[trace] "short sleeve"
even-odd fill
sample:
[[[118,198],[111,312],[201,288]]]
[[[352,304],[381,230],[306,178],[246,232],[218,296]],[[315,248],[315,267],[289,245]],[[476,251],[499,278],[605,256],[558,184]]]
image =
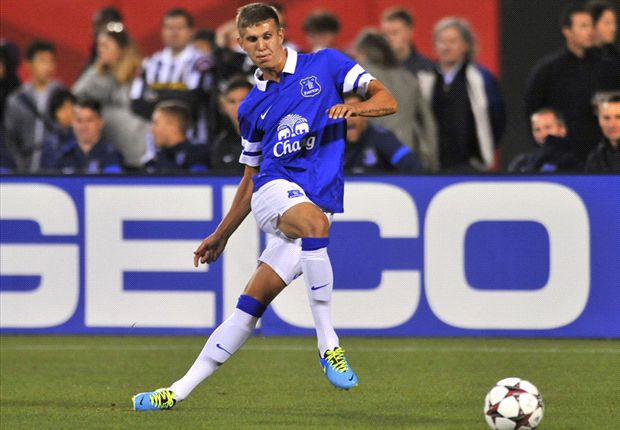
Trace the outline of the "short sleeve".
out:
[[[258,167],[261,163],[263,159],[262,146],[262,137],[258,131],[254,127],[252,121],[249,120],[243,108],[243,102],[239,109],[239,124],[243,149],[238,162],[253,167]]]
[[[362,96],[366,95],[370,81],[376,79],[361,66],[351,59],[337,50],[330,49],[326,49],[320,52],[327,57],[327,63],[334,69],[338,87],[342,89],[343,94],[354,92]]]

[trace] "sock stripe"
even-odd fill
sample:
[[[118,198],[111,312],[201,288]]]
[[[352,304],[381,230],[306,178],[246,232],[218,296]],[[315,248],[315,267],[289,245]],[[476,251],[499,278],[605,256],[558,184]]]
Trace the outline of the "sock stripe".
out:
[[[266,305],[252,297],[247,295],[240,295],[238,302],[236,307],[244,312],[257,318],[260,318],[265,311],[267,307]]]
[[[303,251],[307,251],[316,250],[322,248],[326,248],[329,244],[329,237],[324,238],[302,238],[301,244]]]

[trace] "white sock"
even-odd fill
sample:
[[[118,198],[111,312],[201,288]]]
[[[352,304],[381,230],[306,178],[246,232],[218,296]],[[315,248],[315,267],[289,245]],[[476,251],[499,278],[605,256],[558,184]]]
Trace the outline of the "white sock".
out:
[[[331,299],[333,287],[333,273],[331,263],[327,251],[327,247],[311,250],[302,250],[301,255],[301,264],[307,288],[310,306],[315,325],[319,353],[323,356],[326,350],[333,349],[339,345],[339,339],[333,327],[331,316]]]
[[[243,310],[236,308],[231,316],[222,323],[211,335],[197,358],[191,367],[183,377],[171,385],[170,388],[174,393],[175,400],[179,401],[185,399],[191,392],[198,385],[212,374],[245,343],[252,333],[257,324],[258,318],[243,311]]]

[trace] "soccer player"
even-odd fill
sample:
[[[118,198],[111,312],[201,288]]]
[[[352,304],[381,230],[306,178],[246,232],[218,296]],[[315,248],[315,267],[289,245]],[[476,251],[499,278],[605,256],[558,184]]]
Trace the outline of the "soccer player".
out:
[[[243,148],[240,160],[246,167],[231,207],[214,232],[203,240],[194,253],[194,264],[215,262],[221,254],[229,238],[252,210],[259,227],[268,235],[267,247],[259,258],[259,265],[246,286],[232,315],[214,331],[189,371],[169,387],[138,394],[132,398],[135,410],[154,410],[169,409],[189,395],[192,390],[232,356],[248,339],[269,303],[298,275],[304,274],[318,340],[320,362],[329,381],[338,388],[347,389],[357,386],[357,377],[349,365],[331,322],[332,268],[327,252],[332,213],[342,212],[344,184],[342,166],[346,128],[345,118],[352,116],[381,116],[396,112],[397,103],[387,89],[353,61],[335,50],[327,49],[314,54],[301,54],[283,47],[284,35],[275,10],[270,5],[255,3],[240,7],[237,17],[239,44],[257,66],[256,84],[238,109]],[[343,94],[352,91],[368,96],[367,100],[351,105],[343,103]]]

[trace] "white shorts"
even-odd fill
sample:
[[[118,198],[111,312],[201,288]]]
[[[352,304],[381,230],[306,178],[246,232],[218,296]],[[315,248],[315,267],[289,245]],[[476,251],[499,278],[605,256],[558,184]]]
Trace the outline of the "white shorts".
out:
[[[277,227],[279,217],[292,207],[298,204],[306,202],[312,203],[301,187],[294,183],[283,179],[278,179],[269,182],[261,187],[258,191],[253,194],[251,202],[252,211],[259,228],[266,233],[266,247],[258,260],[269,265],[287,285],[302,273],[300,261],[301,249],[301,239],[289,239]],[[332,214],[326,214],[331,224]]]

